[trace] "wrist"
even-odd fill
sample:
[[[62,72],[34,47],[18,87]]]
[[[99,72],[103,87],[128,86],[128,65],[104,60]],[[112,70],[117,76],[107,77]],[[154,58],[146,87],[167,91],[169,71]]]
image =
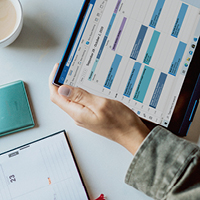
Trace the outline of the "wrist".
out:
[[[135,154],[138,150],[145,139],[149,133],[150,131],[144,124],[137,127],[134,127],[130,128],[127,132],[121,133],[119,137],[118,137],[116,142],[117,142],[128,150],[131,154],[135,155]]]

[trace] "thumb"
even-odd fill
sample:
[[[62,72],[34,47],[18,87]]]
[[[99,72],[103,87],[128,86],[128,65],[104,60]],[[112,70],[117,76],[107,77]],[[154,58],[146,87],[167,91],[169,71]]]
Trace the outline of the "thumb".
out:
[[[58,92],[58,93],[66,98],[68,99],[66,100],[72,101],[72,102],[80,104],[87,107],[90,107],[95,104],[96,100],[95,99],[100,97],[98,97],[96,96],[91,94],[84,90],[80,88],[73,87],[68,85],[63,85],[59,87]]]

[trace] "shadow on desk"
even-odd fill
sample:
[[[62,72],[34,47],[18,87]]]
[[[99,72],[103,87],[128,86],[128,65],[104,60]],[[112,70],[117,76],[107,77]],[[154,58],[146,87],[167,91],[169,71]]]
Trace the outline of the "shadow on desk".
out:
[[[45,26],[44,22],[36,20],[38,21],[32,19],[28,17],[24,17],[24,22],[22,30],[18,38],[17,39],[9,48],[14,48],[33,49],[43,49],[52,48],[58,46],[58,43],[49,30],[45,29],[46,26]]]

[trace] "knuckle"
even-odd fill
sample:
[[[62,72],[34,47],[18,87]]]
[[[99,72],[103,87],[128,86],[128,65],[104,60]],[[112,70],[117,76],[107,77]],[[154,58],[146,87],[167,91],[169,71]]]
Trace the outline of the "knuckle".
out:
[[[79,88],[73,98],[73,101],[77,103],[81,102],[81,100],[82,100],[84,96],[83,92],[82,92]]]
[[[110,106],[109,107],[110,103],[110,100],[108,99],[102,99],[99,106],[100,111],[104,112],[108,110]]]
[[[105,116],[110,116],[110,117],[114,115],[112,114],[116,114],[116,111],[121,111],[121,108],[123,111],[123,107],[121,106],[125,106],[120,102],[115,100],[107,99],[102,99],[102,101],[101,101],[99,106],[99,110],[104,116],[107,115]]]

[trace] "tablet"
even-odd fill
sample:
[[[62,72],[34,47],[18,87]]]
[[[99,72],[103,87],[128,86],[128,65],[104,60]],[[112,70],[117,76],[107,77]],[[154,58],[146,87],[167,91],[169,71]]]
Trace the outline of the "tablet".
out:
[[[154,125],[158,124],[165,127],[174,133],[181,136],[186,135],[192,120],[199,101],[200,93],[200,44],[199,40],[200,32],[200,2],[192,0],[99,0],[85,0],[63,57],[54,79],[53,84],[58,85],[66,84],[77,87],[80,87],[94,94],[120,101],[126,105],[144,120]]]

